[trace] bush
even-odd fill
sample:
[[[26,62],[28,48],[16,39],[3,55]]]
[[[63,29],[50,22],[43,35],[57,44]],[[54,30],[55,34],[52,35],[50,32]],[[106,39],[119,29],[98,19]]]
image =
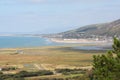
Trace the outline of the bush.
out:
[[[1,72],[0,76],[0,80],[24,80],[24,77],[28,77],[39,76],[48,75],[52,75],[53,73],[53,72],[45,70],[41,70],[43,71],[34,72],[20,71],[19,73],[15,74],[2,74]]]
[[[32,72],[22,71],[16,74],[15,76],[18,77],[28,77],[39,76],[48,75],[52,75],[53,73],[53,72],[45,70],[43,70],[36,72]]]
[[[94,56],[93,67],[94,67],[93,72],[94,76],[93,77],[94,80],[120,80],[120,40],[116,38],[114,38],[113,50],[108,51],[107,55],[102,55]]]
[[[62,73],[63,75],[76,74],[85,74],[86,72],[86,70],[78,69],[56,69],[55,71],[58,73]]]

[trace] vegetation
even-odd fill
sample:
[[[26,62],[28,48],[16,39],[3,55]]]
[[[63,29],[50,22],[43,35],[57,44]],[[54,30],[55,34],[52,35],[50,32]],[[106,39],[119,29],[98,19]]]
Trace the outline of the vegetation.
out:
[[[116,38],[114,38],[113,50],[109,51],[108,51],[107,55],[103,55],[99,56],[101,55],[95,56],[94,57],[94,61],[93,64],[94,62],[93,67],[94,67],[93,70],[93,76],[91,76],[91,80],[93,77],[93,80],[119,80],[120,78],[120,40]]]
[[[79,69],[56,69],[55,71],[58,73],[62,73],[64,75],[77,74],[85,74],[87,70]]]
[[[53,72],[45,70],[40,70],[42,71],[32,72],[22,71],[16,74],[18,76],[23,77],[27,77],[38,76],[49,75],[53,75]]]
[[[89,77],[85,76],[83,76],[80,74],[74,74],[72,75],[67,75],[55,76],[51,76],[47,77],[49,76],[41,77],[33,77],[35,78],[31,77],[33,78],[28,78],[24,80],[89,80]]]
[[[0,80],[24,80],[25,77],[29,77],[38,76],[49,75],[53,75],[53,72],[45,70],[41,70],[43,71],[34,72],[20,71],[19,73],[13,74],[6,74],[0,73]]]
[[[16,70],[18,68],[14,67],[4,67],[6,68],[2,68],[2,71],[7,71]]]
[[[22,48],[16,49],[1,49],[0,52],[0,65],[3,65],[3,67],[12,66],[18,69],[16,70],[12,69],[3,71],[4,72],[9,72],[16,71],[16,72],[14,72],[17,74],[10,74],[12,73],[4,74],[0,73],[0,80],[24,80],[23,78],[25,78],[25,80],[59,80],[89,80],[89,76],[90,77],[94,74],[91,74],[91,72],[85,70],[81,70],[77,68],[82,67],[91,66],[92,60],[92,56],[95,55],[100,55],[105,53],[105,51],[93,51],[81,50],[71,49],[73,48],[66,46],[68,47],[63,46],[65,47],[49,47],[31,48]],[[48,73],[44,73],[43,75],[44,70],[41,74],[38,70],[41,70],[39,69],[47,70],[51,70],[50,72],[55,69],[56,69],[56,71],[58,74],[58,75],[48,75]],[[11,55],[11,54],[16,52],[16,50],[20,50],[19,49],[24,51],[24,54],[19,54]],[[17,73],[18,70],[26,70],[21,72]],[[43,79],[42,77],[45,75],[45,76]],[[50,76],[54,76],[55,77],[52,77]],[[60,68],[58,69],[55,68]],[[91,75],[88,74],[90,73]],[[15,64],[17,65],[14,65]],[[60,76],[59,74],[60,73]]]
[[[52,66],[55,70],[54,66],[55,67],[58,65],[68,65],[75,66],[73,65],[80,66],[84,66],[91,65],[92,61],[92,56],[95,55],[101,54],[106,52],[104,51],[105,52],[101,51],[88,51],[78,50],[63,46],[63,47],[56,46],[54,47],[47,47],[31,48],[19,48],[24,51],[24,54],[20,54],[12,55],[11,54],[16,52],[16,50],[20,50],[16,48],[12,49],[6,49],[0,50],[0,65],[6,65],[4,64],[12,65],[16,64],[17,65],[21,65],[34,63],[41,64],[53,64],[53,66]]]

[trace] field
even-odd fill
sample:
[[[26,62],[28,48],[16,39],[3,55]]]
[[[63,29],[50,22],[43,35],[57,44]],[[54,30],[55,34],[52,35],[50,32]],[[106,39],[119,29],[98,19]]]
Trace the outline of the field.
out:
[[[67,67],[71,68],[78,67],[91,66],[92,58],[93,60],[92,56],[95,55],[102,54],[106,52],[104,51],[93,51],[77,50],[73,49],[70,47],[62,47],[58,46],[54,47],[50,46],[51,47],[47,47],[31,48],[16,48],[12,49],[14,48],[4,49],[0,49],[0,63],[1,67],[2,65],[6,66],[13,65],[21,68],[22,69],[34,70],[41,69],[47,69],[49,70],[57,68],[69,68]]]
[[[66,78],[70,78],[78,76],[83,76],[80,74],[73,74],[71,75],[57,75],[45,76],[32,77],[27,78],[24,80],[36,80],[48,78],[48,79],[59,78],[64,78],[62,79]]]

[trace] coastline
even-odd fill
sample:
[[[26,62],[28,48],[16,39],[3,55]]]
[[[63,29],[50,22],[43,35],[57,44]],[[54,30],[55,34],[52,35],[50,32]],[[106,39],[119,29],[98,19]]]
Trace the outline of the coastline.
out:
[[[40,36],[28,35],[29,36],[23,35],[18,35],[20,36],[16,35],[12,35],[8,34],[10,35],[0,35],[0,37],[30,37],[43,38],[47,40],[48,41],[54,42],[57,43],[76,43],[89,44],[91,43],[92,44],[107,43],[110,43],[111,45],[112,41],[113,40],[106,40],[108,39],[104,40],[90,39],[66,39],[52,38],[45,38]]]
[[[65,44],[66,45],[72,46],[70,45],[74,46],[72,45],[79,46],[77,45],[81,46],[85,46],[83,45],[88,46],[92,46],[90,45],[97,46],[101,46],[112,45],[112,41],[105,40],[101,40],[89,39],[67,39],[53,38],[46,38],[37,36],[38,37],[34,36],[29,36],[31,38],[31,41],[29,38],[28,40],[28,36],[15,36],[14,37],[12,36],[6,36],[8,37],[13,37],[11,38],[9,39],[12,41],[9,41],[11,43],[8,43],[8,41],[7,41],[6,40],[5,45],[1,47],[0,48],[0,49],[7,48],[27,48],[30,47],[30,48],[34,47],[32,48],[37,47],[52,46],[61,46]],[[19,41],[15,42],[15,39],[11,39],[14,38],[18,38],[18,39],[17,40]],[[22,38],[19,38],[18,37],[23,37],[23,39],[22,41]],[[43,40],[40,41],[40,39],[42,39],[43,38]],[[3,45],[3,41],[2,43],[0,43],[2,45]],[[24,38],[26,37],[27,37],[25,40]],[[3,40],[4,42],[4,37]],[[6,42],[7,42],[7,43],[6,45]],[[22,45],[23,44],[25,45]]]
[[[61,43],[77,43],[88,44],[92,43],[90,44],[100,44],[98,43],[104,44],[102,43],[107,44],[105,43],[110,44],[112,44],[112,41],[108,40],[101,40],[87,39],[63,39],[52,38],[48,40],[51,40],[52,42]]]

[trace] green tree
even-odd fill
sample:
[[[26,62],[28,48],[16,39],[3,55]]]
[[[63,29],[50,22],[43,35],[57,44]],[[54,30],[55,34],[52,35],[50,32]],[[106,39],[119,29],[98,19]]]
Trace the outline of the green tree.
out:
[[[93,65],[93,71],[94,77],[93,75],[94,80],[120,80],[120,40],[116,38],[114,38],[114,43],[112,47],[113,47],[113,50],[108,51],[108,53],[106,54],[94,56]]]

